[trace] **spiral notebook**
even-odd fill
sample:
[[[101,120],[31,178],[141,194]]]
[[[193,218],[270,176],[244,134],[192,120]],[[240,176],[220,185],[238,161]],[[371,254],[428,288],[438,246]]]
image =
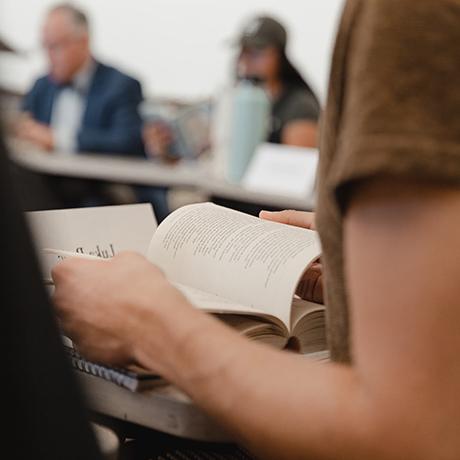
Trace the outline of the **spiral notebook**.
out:
[[[83,357],[71,346],[63,345],[70,358],[72,366],[76,371],[83,372],[109,381],[115,384],[125,388],[133,392],[143,391],[166,383],[162,377],[158,375],[139,368],[134,368],[130,369],[113,367],[105,365],[88,360]]]

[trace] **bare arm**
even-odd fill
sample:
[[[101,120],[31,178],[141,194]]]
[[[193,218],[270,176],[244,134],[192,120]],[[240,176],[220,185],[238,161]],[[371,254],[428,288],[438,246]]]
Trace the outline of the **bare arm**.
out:
[[[456,189],[424,185],[384,182],[363,187],[354,194],[345,222],[346,275],[349,283],[355,363],[353,367],[314,364],[302,358],[250,343],[210,317],[195,310],[146,263],[142,270],[128,269],[138,281],[132,286],[120,287],[130,256],[125,257],[123,270],[117,261],[99,268],[107,271],[97,278],[88,261],[66,261],[55,273],[58,287],[56,301],[66,326],[87,351],[95,353],[103,349],[105,360],[112,360],[101,341],[101,332],[109,337],[114,352],[122,349],[125,357],[157,369],[192,396],[196,402],[231,430],[262,458],[369,459],[457,459],[460,448],[458,433],[460,426],[460,368],[458,364],[460,309],[460,234],[460,192]],[[108,283],[116,299],[97,300],[97,282]],[[92,283],[85,291],[86,299],[77,298],[81,282]],[[116,277],[114,267],[123,273]]]
[[[289,122],[283,129],[281,139],[282,144],[303,147],[315,148],[318,144],[317,123],[309,121],[298,120]]]
[[[20,116],[16,122],[14,128],[15,135],[20,139],[24,141],[29,142],[44,150],[44,151],[51,152],[55,147],[55,142],[52,130],[49,126],[34,120],[30,113],[24,112]]]

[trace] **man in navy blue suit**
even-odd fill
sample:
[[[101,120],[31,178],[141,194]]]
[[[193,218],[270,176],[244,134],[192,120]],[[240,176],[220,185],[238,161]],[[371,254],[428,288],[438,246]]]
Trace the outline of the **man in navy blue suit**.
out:
[[[92,55],[90,45],[90,35],[87,17],[83,12],[69,4],[61,4],[51,9],[47,15],[43,29],[42,39],[49,63],[49,73],[38,79],[24,99],[22,107],[23,114],[18,123],[17,136],[45,150],[59,154],[70,154],[80,152],[93,152],[145,157],[142,135],[142,121],[139,111],[139,106],[143,99],[141,86],[138,81],[114,68],[98,62]],[[136,191],[139,199],[146,199],[153,202],[160,221],[166,212],[165,190],[137,187]],[[105,204],[99,201],[86,200],[86,203]]]
[[[96,61],[91,55],[88,21],[84,13],[69,5],[64,4],[53,8],[48,14],[43,29],[43,46],[47,53],[49,64],[49,74],[36,81],[30,92],[26,95],[23,105],[24,116],[19,125],[19,135],[47,150],[55,150],[68,153],[75,151],[104,152],[134,155],[144,155],[141,132],[142,128],[142,121],[138,108],[143,99],[141,86],[138,81],[114,68]]]

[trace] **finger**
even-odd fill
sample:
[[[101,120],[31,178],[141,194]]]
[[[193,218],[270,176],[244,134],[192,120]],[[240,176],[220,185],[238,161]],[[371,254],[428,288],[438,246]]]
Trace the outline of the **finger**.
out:
[[[61,321],[61,325],[63,325],[69,317],[69,312],[67,308],[68,294],[66,287],[62,285],[58,285],[54,290],[51,296],[52,303],[54,308],[54,310],[57,316]]]
[[[107,262],[101,258],[101,261],[97,260],[89,260],[81,258],[71,256],[63,259],[56,263],[51,269],[51,277],[54,282],[56,287],[64,280],[68,279],[76,273],[78,269],[87,267],[88,268],[92,266],[92,264],[97,264]]]
[[[272,221],[289,225],[309,229],[315,229],[314,218],[314,213],[300,211],[290,210],[285,210],[283,211],[275,212],[265,211],[261,211],[259,215],[261,219]]]
[[[319,271],[322,272],[322,263],[320,262],[314,262],[311,266],[311,270]]]
[[[142,254],[138,252],[131,250],[122,250],[111,259],[112,263],[113,261],[122,260],[130,260],[130,259],[138,262],[143,261],[147,261],[146,257]]]
[[[323,288],[323,276],[321,270],[315,270],[309,269],[305,274],[303,278],[299,284],[296,292],[302,299],[313,302],[320,303],[324,303]]]

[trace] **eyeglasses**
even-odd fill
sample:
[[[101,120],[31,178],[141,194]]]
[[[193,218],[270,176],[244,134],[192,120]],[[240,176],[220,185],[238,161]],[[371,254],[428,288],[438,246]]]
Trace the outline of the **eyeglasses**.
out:
[[[78,40],[78,38],[72,37],[68,37],[61,40],[57,41],[53,43],[44,43],[43,42],[42,47],[46,52],[60,53],[66,50],[67,48]]]

